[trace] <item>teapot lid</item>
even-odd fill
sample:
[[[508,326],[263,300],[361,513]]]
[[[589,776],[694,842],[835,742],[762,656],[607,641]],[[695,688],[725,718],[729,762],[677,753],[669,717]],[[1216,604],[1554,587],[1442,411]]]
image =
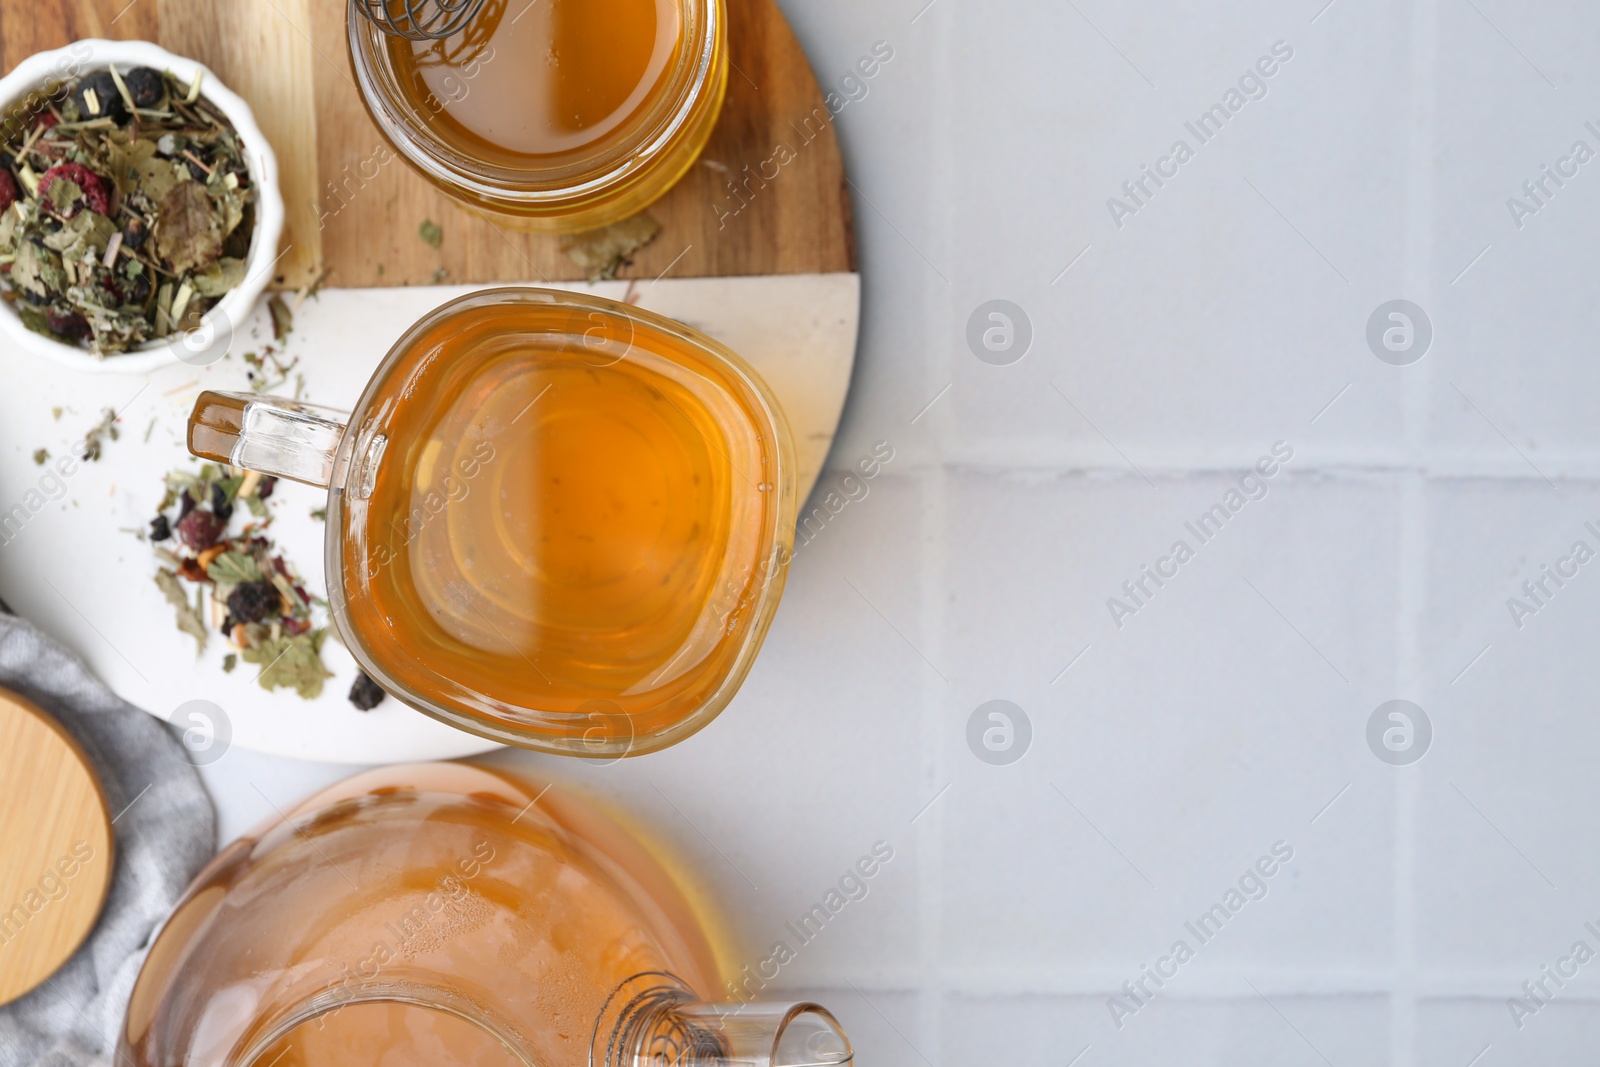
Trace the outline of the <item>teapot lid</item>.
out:
[[[108,892],[113,868],[112,822],[103,790],[81,747],[54,718],[29,701],[8,690],[0,689],[0,1004],[8,1003],[40,985],[78,949],[96,922]]]

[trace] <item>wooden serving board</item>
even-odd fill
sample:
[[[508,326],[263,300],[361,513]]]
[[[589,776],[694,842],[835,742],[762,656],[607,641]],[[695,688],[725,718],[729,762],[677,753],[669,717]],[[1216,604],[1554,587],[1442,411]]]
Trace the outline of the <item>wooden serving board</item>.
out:
[[[279,159],[288,218],[279,286],[296,290],[326,272],[326,284],[342,287],[581,279],[585,273],[560,252],[556,237],[520,233],[462,210],[395,157],[368,179],[383,141],[357,97],[345,42],[346,0],[0,0],[0,61],[7,70],[32,53],[88,37],[141,38],[201,61],[251,104]],[[855,262],[850,204],[838,143],[818,83],[775,0],[728,0],[732,68],[724,111],[701,161],[650,212],[664,227],[654,242],[636,254],[621,278],[696,277],[854,272]],[[751,197],[748,206],[719,226],[720,213],[741,206],[726,186],[770,160],[782,144],[797,156]],[[417,237],[423,219],[436,220],[445,234],[436,250]]]

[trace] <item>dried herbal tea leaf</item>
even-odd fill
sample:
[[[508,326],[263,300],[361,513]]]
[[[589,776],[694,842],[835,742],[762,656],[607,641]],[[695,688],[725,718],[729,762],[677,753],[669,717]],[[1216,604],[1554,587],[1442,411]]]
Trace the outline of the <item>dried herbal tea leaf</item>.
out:
[[[49,296],[54,281],[56,288],[63,287],[64,276],[59,275],[59,268],[53,266],[48,254],[29,240],[17,246],[11,272],[12,281],[23,289],[38,296]],[[50,277],[54,271],[57,277]]]
[[[245,661],[263,665],[257,682],[265,689],[292,688],[304,699],[313,699],[320,695],[327,679],[333,677],[321,660],[320,653],[328,632],[325,628],[292,637],[268,638],[255,647],[245,649],[241,654]]]
[[[197,655],[204,651],[209,634],[195,607],[191,603],[176,572],[163,568],[156,573],[155,582],[175,610],[177,627],[180,631],[195,637],[197,644]]]
[[[157,208],[160,220],[155,234],[158,252],[180,273],[197,266],[209,265],[221,255],[223,231],[203,185],[191,179],[175,185],[160,202]]]
[[[273,294],[268,300],[268,308],[273,327],[275,340],[280,344],[284,343],[293,328],[293,312],[279,294]]]
[[[443,230],[439,225],[430,219],[425,219],[419,226],[419,236],[421,240],[436,250],[441,247],[443,238]]]
[[[112,408],[105,408],[99,422],[84,434],[82,458],[85,461],[97,461],[101,458],[105,440],[117,441],[120,437],[120,432],[116,424],[117,414]]]
[[[180,181],[190,180],[185,166],[170,159],[157,156],[157,142],[142,138],[128,147],[128,165],[133,173],[133,184],[142,190],[143,195],[158,205]]]
[[[209,265],[203,272],[194,274],[193,283],[196,292],[202,296],[211,297],[220,297],[243,282],[246,274],[245,263],[241,258],[224,257]]]
[[[230,673],[236,668],[238,661],[238,655],[234,653],[228,653],[223,657],[222,668],[225,673]]]
[[[225,551],[212,560],[205,570],[212,581],[219,584],[238,584],[262,580],[261,572],[256,562],[251,556],[235,551]]]
[[[299,362],[299,356],[287,359],[272,346],[268,346],[262,353],[246,352],[242,358],[247,367],[247,376],[253,391],[260,393],[273,393],[287,381]]]
[[[50,456],[48,449],[44,448],[38,448],[33,454],[33,459],[36,465],[42,466],[49,460]]]
[[[76,183],[69,179],[59,179],[49,185],[47,195],[52,206],[63,217],[70,215],[78,203],[84,199],[83,189]]]
[[[575,263],[587,271],[591,282],[612,279],[628,257],[654,240],[661,230],[660,224],[647,213],[641,213],[604,228],[561,238],[559,248]]]

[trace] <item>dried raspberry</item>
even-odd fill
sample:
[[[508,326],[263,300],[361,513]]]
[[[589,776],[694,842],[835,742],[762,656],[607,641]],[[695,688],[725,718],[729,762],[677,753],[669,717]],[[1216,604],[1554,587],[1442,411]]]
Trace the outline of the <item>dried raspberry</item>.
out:
[[[196,552],[202,551],[215,545],[225,530],[226,523],[210,511],[196,508],[184,515],[177,525],[177,533],[185,545]]]
[[[256,495],[260,500],[265,500],[271,497],[275,489],[278,479],[276,476],[268,476],[263,478],[258,487]]]
[[[64,178],[77,184],[82,194],[81,200],[71,205],[62,215],[66,218],[71,218],[81,206],[102,215],[110,215],[111,187],[109,181],[82,164],[68,162],[54,165],[39,180],[39,194],[42,199],[48,199],[49,190],[56,180]]]
[[[35,123],[35,128],[45,132],[53,128],[58,125],[60,121],[52,111],[46,109],[37,116]]]
[[[48,307],[45,314],[48,327],[53,333],[64,338],[75,341],[87,340],[92,335],[92,329],[87,319],[81,314],[74,312],[62,313]]]
[[[262,580],[239,584],[228,597],[227,604],[230,616],[244,623],[255,623],[282,615],[282,599],[276,587],[270,582]]]
[[[17,201],[22,198],[19,186],[13,174],[8,170],[0,169],[0,212],[7,210]]]

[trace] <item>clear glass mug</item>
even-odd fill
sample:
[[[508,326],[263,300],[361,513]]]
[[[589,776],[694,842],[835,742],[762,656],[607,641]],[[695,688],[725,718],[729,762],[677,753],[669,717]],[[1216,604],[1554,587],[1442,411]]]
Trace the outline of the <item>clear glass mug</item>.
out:
[[[725,97],[729,67],[725,0],[489,0],[463,30],[443,41],[413,42],[389,36],[350,7],[347,41],[360,97],[382,135],[415,170],[461,203],[498,214],[522,230],[568,233],[597,229],[635,214],[667,192],[692,166],[711,136]]]
[[[116,1060],[131,1067],[334,1067],[372,1063],[396,1067],[472,1064],[478,1067],[840,1067],[853,1059],[850,1042],[831,1013],[814,1002],[770,1003],[755,999],[766,983],[751,976],[725,982],[705,921],[663,862],[638,837],[560,785],[538,789],[511,777],[463,764],[421,764],[367,772],[330,788],[223,850],[195,879],[156,939],[132,988]]]
[[[530,288],[503,288],[470,293],[423,316],[390,350],[345,421],[284,398],[204,392],[189,419],[189,446],[194,455],[327,488],[326,581],[332,624],[365,673],[402,702],[464,730],[519,747],[594,758],[613,758],[665,748],[701,728],[728,703],[752,665],[778,605],[792,549],[796,503],[793,449],[781,408],[757,373],[729,349],[687,327],[647,311],[588,295]]]

